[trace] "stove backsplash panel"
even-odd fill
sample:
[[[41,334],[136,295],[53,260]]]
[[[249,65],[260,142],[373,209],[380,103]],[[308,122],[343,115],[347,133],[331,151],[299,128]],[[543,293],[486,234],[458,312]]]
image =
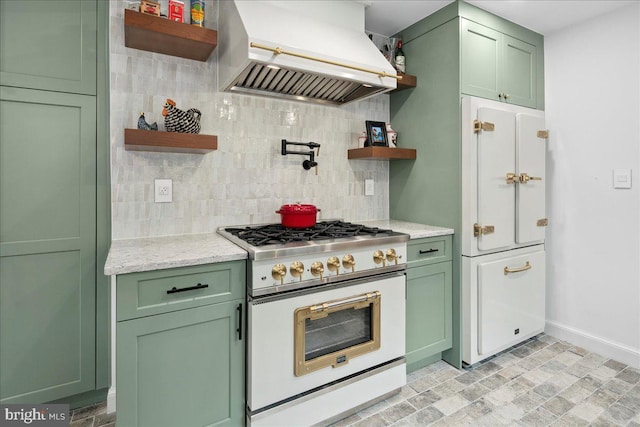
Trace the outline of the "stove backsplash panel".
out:
[[[280,216],[274,212],[282,205],[298,201],[315,205],[322,209],[318,219],[340,218],[350,221],[388,219],[389,171],[387,161],[347,160],[347,149],[358,147],[357,137],[364,129],[366,120],[389,121],[389,95],[382,95],[342,107],[322,106],[260,97],[219,92],[217,78],[217,48],[206,63],[128,48],[124,46],[123,18],[125,1],[110,1],[110,97],[112,236],[116,239],[213,232],[220,226],[279,222]],[[218,150],[205,154],[158,153],[139,151],[124,151],[124,128],[136,128],[139,112],[144,112],[148,122],[157,121],[160,129],[164,131],[164,121],[161,114],[166,97],[173,99],[181,109],[197,108],[202,111],[201,133],[218,135]],[[302,169],[303,156],[280,154],[280,142],[283,138],[292,141],[321,143],[318,173]],[[173,203],[154,203],[154,181],[157,177],[173,179]],[[205,26],[216,29],[218,4],[216,0],[207,0]],[[367,177],[375,180],[375,196],[364,196],[364,181]]]

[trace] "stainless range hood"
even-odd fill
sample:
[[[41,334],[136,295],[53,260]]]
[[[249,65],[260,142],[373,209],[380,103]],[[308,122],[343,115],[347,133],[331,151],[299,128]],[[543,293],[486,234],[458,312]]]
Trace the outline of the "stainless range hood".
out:
[[[220,2],[219,33],[219,86],[226,91],[278,97],[295,100],[340,105],[394,89],[398,84],[395,70],[363,32],[328,23],[261,1],[243,1],[225,0]]]

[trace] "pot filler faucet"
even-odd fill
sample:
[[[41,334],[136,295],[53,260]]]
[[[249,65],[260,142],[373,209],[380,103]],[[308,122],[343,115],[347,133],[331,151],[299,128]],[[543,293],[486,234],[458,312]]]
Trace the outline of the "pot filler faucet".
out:
[[[309,156],[309,159],[303,161],[303,167],[306,171],[312,168],[312,167],[316,167],[316,175],[317,173],[317,166],[318,164],[315,160],[315,155],[319,156],[320,144],[315,142],[307,142],[309,143],[287,141],[286,139],[281,139],[281,153],[284,157],[284,155],[293,154],[298,155]],[[301,151],[291,151],[287,150],[287,145],[305,146],[311,149],[307,152]],[[315,148],[317,148],[317,153],[313,153]]]

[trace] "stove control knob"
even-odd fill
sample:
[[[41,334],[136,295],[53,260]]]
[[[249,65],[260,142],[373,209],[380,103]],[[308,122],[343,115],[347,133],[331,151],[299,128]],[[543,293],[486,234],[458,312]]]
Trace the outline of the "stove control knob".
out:
[[[280,280],[281,284],[283,284],[286,273],[287,272],[286,267],[284,264],[276,264],[272,269],[272,277],[276,280]]]
[[[322,263],[320,262],[313,262],[310,267],[310,271],[313,276],[320,276],[321,281],[322,280],[324,271],[324,267]]]
[[[342,260],[342,264],[345,269],[351,268],[351,271],[354,272],[355,260],[353,256],[354,255],[349,254],[344,256]]]
[[[337,257],[333,256],[334,257],[330,257],[327,261],[327,266],[330,271],[335,271],[337,276],[339,273],[340,265],[340,261]]]
[[[291,264],[290,268],[290,272],[293,277],[299,277],[300,282],[301,281],[304,270],[304,266],[302,262],[298,261],[296,261]]]
[[[373,255],[373,259],[375,264],[382,264],[383,268],[385,266],[386,262],[384,253],[380,250],[376,250]]]
[[[388,249],[386,253],[386,258],[388,262],[396,261],[395,262],[395,266],[396,264],[397,266],[399,257],[394,249],[390,248],[392,249]]]

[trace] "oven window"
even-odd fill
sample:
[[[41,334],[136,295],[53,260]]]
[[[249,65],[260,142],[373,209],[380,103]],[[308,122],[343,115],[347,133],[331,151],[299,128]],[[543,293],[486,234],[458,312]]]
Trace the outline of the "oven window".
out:
[[[328,314],[327,317],[321,318],[315,320],[305,319],[305,360],[308,361],[327,354],[346,349],[350,347],[370,341],[372,338],[372,308],[369,304],[366,308],[342,310]]]
[[[294,348],[295,363],[294,372],[297,377],[328,366],[338,367],[347,364],[350,359],[380,348],[380,309],[381,299],[380,292],[376,291],[343,299],[324,302],[314,305],[296,309],[295,313]]]

